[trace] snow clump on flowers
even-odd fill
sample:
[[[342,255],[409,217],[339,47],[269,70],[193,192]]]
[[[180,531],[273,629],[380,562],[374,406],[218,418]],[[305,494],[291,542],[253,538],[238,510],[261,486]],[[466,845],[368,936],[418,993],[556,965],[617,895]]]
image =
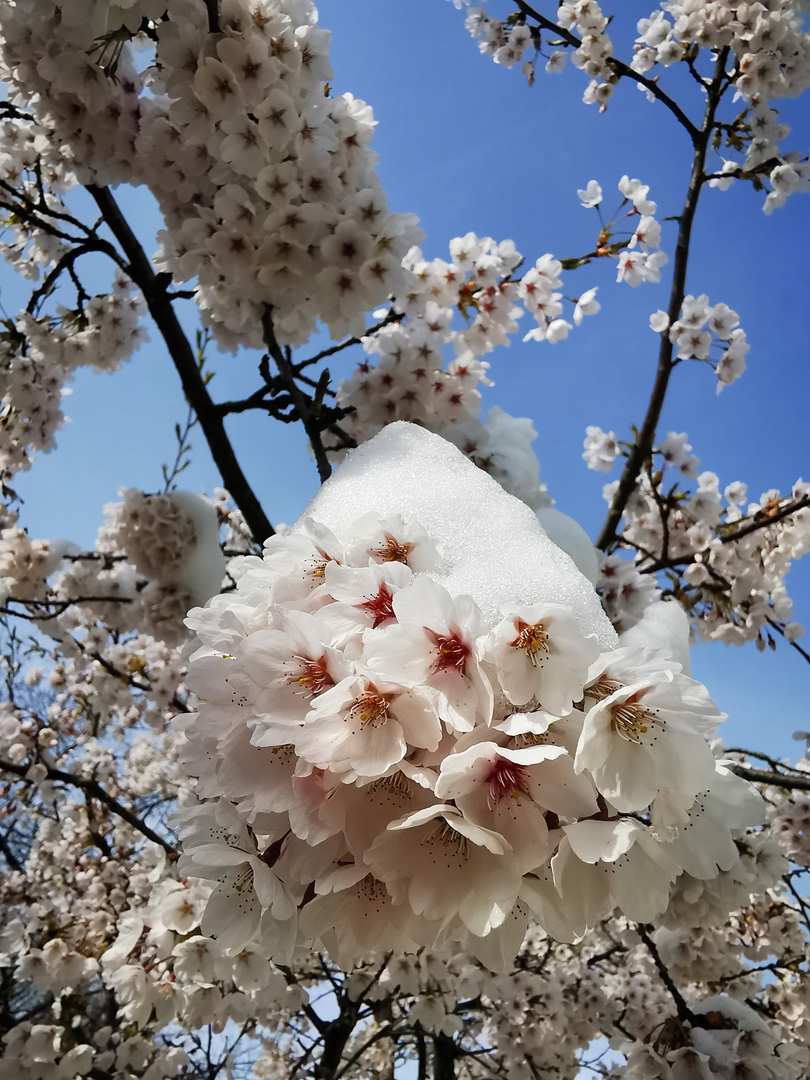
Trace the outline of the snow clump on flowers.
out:
[[[149,496],[136,489],[121,489],[122,501],[105,505],[106,520],[99,531],[95,553],[89,558],[79,558],[55,582],[58,596],[70,598],[91,622],[103,618],[120,631],[143,629],[169,645],[178,645],[188,636],[182,621],[190,606],[203,603],[220,590],[227,564],[219,544],[219,521],[216,507],[206,498],[185,492]]]
[[[513,956],[532,917],[553,937],[574,942],[615,907],[634,920],[651,921],[667,908],[671,886],[685,865],[694,876],[712,879],[728,861],[732,831],[761,821],[760,799],[749,785],[717,764],[709,745],[723,714],[666,650],[620,647],[589,583],[548,539],[531,513],[444,441],[412,425],[396,424],[349,456],[291,533],[269,539],[262,558],[247,556],[237,571],[238,588],[189,613],[188,624],[198,635],[186,682],[198,697],[198,714],[177,720],[187,740],[182,755],[201,801],[178,814],[185,850],[180,871],[216,881],[201,926],[231,952],[251,942],[274,959],[288,959],[299,943],[325,947],[344,965],[380,949],[406,952],[459,940]]]

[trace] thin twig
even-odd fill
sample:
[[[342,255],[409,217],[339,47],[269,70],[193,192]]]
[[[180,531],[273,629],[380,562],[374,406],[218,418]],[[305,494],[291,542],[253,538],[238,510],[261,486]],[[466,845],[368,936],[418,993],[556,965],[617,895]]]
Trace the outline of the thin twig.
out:
[[[265,344],[277,367],[282,381],[287,390],[308,437],[315,459],[320,479],[322,483],[330,477],[332,469],[321,438],[322,429],[318,424],[312,410],[310,401],[297,384],[293,365],[289,356],[276,340],[271,306],[265,305],[262,321]]]
[[[127,273],[142,291],[151,315],[163,338],[181,381],[186,398],[196,413],[213,458],[220,472],[225,487],[242,513],[255,539],[260,543],[275,532],[239,464],[220,415],[210,397],[191,346],[176,316],[165,289],[161,287],[147,257],[109,190],[89,184],[87,190],[99,207],[109,228],[120,244],[128,260]]]
[[[670,110],[682,126],[686,129],[693,141],[698,137],[698,129],[680,107],[666,92],[662,90],[656,81],[634,70],[628,64],[611,57],[608,61],[611,68],[621,77],[627,77],[643,86],[658,100]],[[558,36],[568,44],[577,49],[583,41],[571,32],[538,13],[533,7],[521,0],[517,0],[517,5],[520,11],[534,19],[540,26]]]
[[[672,325],[677,319],[683,304],[692,228],[704,179],[704,168],[716,111],[720,100],[719,88],[723,78],[728,48],[724,48],[716,60],[714,77],[707,93],[707,100],[701,130],[692,134],[694,150],[691,175],[683,210],[679,218],[679,228],[668,311],[668,326]],[[629,454],[605,522],[595,545],[604,552],[616,538],[616,530],[628,500],[636,485],[643,463],[650,455],[674,364],[672,359],[673,345],[669,338],[669,334],[667,329],[661,333],[657,371],[645,419]]]
[[[81,789],[88,795],[103,803],[111,811],[152,842],[158,844],[170,856],[174,857],[177,853],[173,845],[157,833],[133,811],[108,793],[95,779],[79,776],[54,767],[42,760],[48,780],[59,782]],[[0,771],[6,771],[25,780],[31,766],[8,761],[0,760]]]
[[[678,1016],[682,1021],[687,1022],[694,1027],[695,1019],[694,1015],[674,983],[668,969],[661,959],[655,944],[650,937],[645,927],[641,924],[637,924],[637,929],[641,938],[652,958],[661,979],[673,1000],[677,1010]]]

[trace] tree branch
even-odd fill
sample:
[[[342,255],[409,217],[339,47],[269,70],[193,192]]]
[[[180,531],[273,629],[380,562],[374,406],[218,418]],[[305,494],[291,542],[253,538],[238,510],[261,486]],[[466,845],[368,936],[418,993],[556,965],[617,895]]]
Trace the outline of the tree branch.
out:
[[[698,137],[699,131],[674,100],[660,88],[657,82],[634,70],[622,61],[612,58],[608,62],[613,70],[621,77],[627,77],[645,87],[651,94],[671,111],[681,125],[686,129],[693,141]],[[533,19],[543,28],[550,31],[575,48],[579,48],[583,42],[576,35],[543,16],[527,3],[517,0],[519,10]]]
[[[659,975],[667,990],[674,1001],[679,1019],[683,1022],[688,1022],[691,1026],[695,1026],[695,1017],[692,1011],[675,985],[668,969],[662,960],[654,943],[643,925],[637,923],[637,929],[641,938],[652,958]]]
[[[455,1080],[456,1074],[456,1061],[459,1055],[458,1050],[452,1038],[440,1033],[432,1036],[434,1048],[433,1053],[433,1080]]]
[[[77,776],[41,761],[47,772],[47,779],[63,783],[81,789],[88,795],[102,803],[111,811],[148,839],[161,847],[171,857],[176,856],[177,852],[173,845],[158,834],[133,811],[112,796],[94,779]],[[31,766],[0,759],[0,770],[5,771],[22,779],[27,779],[27,774]]]
[[[307,434],[316,462],[321,483],[330,477],[332,469],[327,457],[321,437],[321,429],[312,410],[310,401],[297,384],[295,380],[295,373],[291,360],[276,340],[272,317],[272,308],[266,304],[262,321],[265,343],[279,371],[280,376]]]
[[[87,190],[99,207],[107,224],[121,246],[129,262],[126,271],[144,295],[149,311],[165,342],[181,381],[186,398],[197,416],[223,483],[242,513],[248,526],[259,544],[275,532],[240,466],[225,430],[222,418],[210,397],[192,349],[181,327],[165,289],[161,286],[153,269],[142,248],[108,189],[88,185]]]
[[[810,775],[805,778],[793,777],[774,771],[756,769],[740,763],[728,763],[724,766],[735,774],[748,780],[779,787],[790,790],[810,791]]]
[[[717,58],[712,84],[708,89],[706,106],[701,130],[693,136],[694,151],[691,175],[684,207],[679,219],[679,227],[668,313],[668,326],[677,320],[683,303],[692,227],[704,178],[704,167],[716,111],[720,98],[719,88],[723,78],[728,51],[726,47]],[[644,462],[650,454],[674,363],[672,357],[673,347],[666,329],[661,335],[657,373],[644,421],[628,457],[604,525],[595,545],[604,552],[616,537],[616,530]]]

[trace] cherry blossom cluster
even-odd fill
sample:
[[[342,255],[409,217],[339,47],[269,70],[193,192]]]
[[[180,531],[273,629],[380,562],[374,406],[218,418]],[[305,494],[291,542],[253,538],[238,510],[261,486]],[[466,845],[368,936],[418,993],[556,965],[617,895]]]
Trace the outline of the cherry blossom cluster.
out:
[[[538,477],[539,465],[530,445],[536,434],[530,421],[511,417],[498,407],[490,409],[484,424],[480,418],[480,385],[490,385],[487,362],[478,358],[500,345],[507,345],[525,310],[532,314],[537,325],[523,338],[554,343],[566,337],[573,324],[562,318],[561,263],[546,254],[521,279],[511,280],[522,259],[511,241],[499,242],[470,233],[450,242],[450,260],[425,261],[418,247],[409,252],[405,265],[412,271],[413,285],[407,294],[394,296],[394,307],[406,317],[385,324],[362,340],[366,354],[378,357],[376,365],[364,360],[350,379],[338,384],[337,404],[349,412],[342,425],[357,444],[369,438],[387,424],[401,419],[416,423],[447,438],[511,492],[534,508],[551,504]],[[572,312],[575,325],[600,309],[593,288],[579,298]],[[466,321],[463,329],[452,326],[459,311]],[[445,365],[444,352],[452,345],[455,356]]]
[[[638,217],[638,222],[633,221],[629,240],[610,243],[616,230],[617,215],[601,227],[595,255],[601,257],[610,256],[618,258],[617,282],[625,282],[633,288],[645,281],[656,283],[660,281],[660,269],[669,261],[666,253],[660,250],[661,227],[654,217],[658,205],[648,198],[649,186],[625,174],[617,185],[622,198],[620,210],[630,201],[632,208],[625,216],[628,220]],[[598,208],[603,201],[603,192],[600,184],[595,180],[590,180],[584,189],[579,189],[577,193],[584,208]],[[583,301],[593,304],[593,297],[587,294],[580,302],[574,314],[577,324],[581,321],[582,314],[591,313],[582,307]]]
[[[105,505],[106,523],[100,528],[94,557],[75,560],[55,582],[55,596],[72,601],[70,613],[59,621],[73,631],[83,620],[92,625],[99,618],[123,630],[142,629],[170,645],[178,645],[187,637],[182,621],[189,608],[219,592],[227,565],[219,544],[219,522],[216,509],[206,498],[183,492],[149,496],[136,489],[121,489],[123,502]]]
[[[611,1071],[610,1076],[632,1078],[648,1078],[699,1077],[705,1080],[743,1075],[772,1077],[776,1080],[788,1080],[801,1075],[807,1063],[806,1051],[801,1047],[781,1042],[778,1034],[750,1007],[725,994],[704,999],[695,1006],[691,1023],[674,1018],[667,1022],[649,1043],[636,1043],[629,1053],[626,1066]]]
[[[564,0],[559,5],[557,13],[558,24],[566,29],[581,34],[581,43],[572,53],[572,63],[592,78],[582,98],[587,103],[598,103],[603,109],[612,93],[613,73],[609,63],[612,58],[612,43],[605,31],[609,23],[595,0]],[[483,8],[470,8],[465,18],[465,26],[473,38],[479,39],[479,50],[501,66],[510,67],[521,61],[526,50],[532,45],[537,54],[542,46],[540,36],[522,22],[511,24],[489,16]],[[546,71],[559,73],[565,64],[566,54],[557,50],[551,53],[546,64]],[[520,67],[532,86],[535,73],[535,60],[527,60]],[[470,0],[460,0],[456,5],[468,4]]]
[[[303,343],[322,319],[336,338],[364,330],[363,313],[405,286],[408,276],[400,260],[421,236],[413,216],[390,214],[374,170],[376,155],[369,149],[374,123],[370,108],[348,93],[331,99],[323,91],[332,74],[328,59],[328,33],[317,28],[317,12],[311,3],[233,0],[223,5],[216,34],[208,26],[206,6],[189,0],[146,0],[83,20],[80,5],[39,0],[32,11],[5,2],[0,9],[3,78],[34,107],[38,128],[67,151],[79,182],[147,184],[158,199],[167,224],[157,264],[181,282],[195,277],[198,305],[224,345],[262,345],[262,318],[268,306],[273,308],[276,337],[282,342]],[[127,40],[139,34],[143,19],[151,26],[155,59],[147,71],[137,72]]]
[[[5,335],[0,347],[0,390],[2,394],[3,422],[0,426],[0,474],[8,480],[18,471],[29,468],[34,452],[53,449],[55,431],[63,424],[62,397],[70,391],[64,387],[77,367],[88,366],[97,371],[114,372],[130,357],[143,339],[143,328],[138,324],[145,305],[124,276],[117,276],[110,293],[92,297],[80,312],[63,312],[61,319],[41,318],[25,313],[17,318],[14,333]]]
[[[724,158],[719,173],[709,181],[724,190],[737,177],[767,176],[769,188],[763,208],[766,214],[783,205],[790,194],[810,191],[810,158],[796,151],[782,151],[780,144],[791,132],[770,103],[777,98],[798,96],[810,83],[810,49],[802,5],[790,0],[753,5],[743,0],[698,5],[690,0],[670,0],[637,22],[638,35],[629,68],[644,79],[638,84],[652,102],[655,98],[650,80],[659,80],[658,65],[666,69],[679,62],[688,63],[696,77],[710,83],[711,76],[699,76],[696,63],[700,49],[710,50],[715,58],[728,49],[727,77],[736,97],[748,102],[748,110],[731,125],[727,125],[726,146],[745,155],[741,161]],[[595,0],[563,0],[557,8],[557,26],[580,35],[580,43],[572,52],[572,62],[592,78],[582,100],[605,109],[621,71],[613,62],[613,44],[606,32],[609,22]],[[524,20],[503,22],[486,14],[483,8],[472,8],[464,21],[472,37],[479,38],[479,50],[506,68],[519,62],[530,45],[539,53],[542,47],[541,31]],[[551,37],[554,49],[544,66],[549,73],[562,71],[571,42]],[[535,60],[526,60],[520,67],[532,86],[535,75]],[[458,0],[458,8],[469,0]]]
[[[701,639],[738,643],[755,640],[761,649],[767,645],[766,627],[774,621],[787,641],[795,641],[804,632],[801,624],[791,621],[791,602],[783,581],[793,561],[810,552],[810,507],[806,506],[810,485],[798,479],[787,499],[776,489],[763,493],[759,501],[746,504],[747,486],[735,480],[721,491],[718,477],[712,472],[697,473],[698,462],[684,433],[671,432],[654,450],[652,469],[641,475],[625,509],[622,540],[635,550],[635,572],[622,565],[618,556],[605,565],[612,581],[601,578],[608,611],[614,624],[627,629],[641,612],[642,596],[654,599],[655,589],[644,589],[638,578],[662,569],[679,570],[685,603]],[[602,449],[616,437],[589,428],[585,456],[591,466],[608,469],[610,453]],[[694,493],[682,489],[680,478],[666,491],[672,474],[698,480]],[[618,481],[604,486],[604,497],[610,503]],[[627,587],[627,603],[621,597]]]
[[[658,311],[650,317],[650,327],[657,333],[668,332],[670,341],[677,347],[677,360],[692,359],[708,362],[714,369],[718,379],[717,393],[738,379],[746,369],[745,357],[751,347],[747,344],[745,332],[739,327],[739,315],[722,302],[711,307],[707,294],[696,297],[688,295],[684,298],[679,318],[670,326],[666,312]],[[722,351],[719,358],[710,356],[711,345],[718,345]]]
[[[398,423],[349,457],[315,503],[340,516],[338,532],[307,517],[291,535],[270,538],[262,559],[248,557],[237,574],[237,589],[192,612],[188,621],[198,638],[186,682],[198,697],[198,714],[178,721],[189,742],[183,756],[202,803],[180,813],[184,871],[217,880],[201,925],[232,952],[253,941],[277,959],[287,959],[298,943],[322,944],[344,965],[378,948],[400,952],[471,936],[508,951],[527,928],[530,912],[552,937],[573,942],[616,906],[630,918],[650,922],[666,908],[671,884],[682,870],[710,879],[737,859],[731,832],[759,822],[761,801],[752,788],[717,762],[708,744],[724,714],[666,652],[618,644],[600,612],[538,596],[524,584],[522,600],[508,602],[491,580],[476,580],[478,562],[459,520],[445,525],[451,549],[411,517],[370,512],[354,522],[345,517],[370,489],[387,505],[398,496],[407,504],[410,462],[416,447],[435,499],[487,507],[496,516],[501,560],[517,548],[546,544],[545,573],[554,566],[555,590],[591,588],[569,562],[566,567],[525,507],[508,497],[446,443],[420,429]],[[475,594],[456,591],[463,580]]]
[[[775,117],[767,104],[775,98],[796,96],[807,88],[810,57],[802,15],[798,6],[788,0],[774,0],[766,5],[745,3],[740,0],[702,5],[696,5],[683,0],[671,0],[638,22],[637,50],[632,62],[633,69],[646,74],[658,63],[665,67],[687,58],[691,48],[730,49],[735,59],[733,81],[737,94],[753,104],[757,118]],[[771,143],[768,157],[776,145]]]

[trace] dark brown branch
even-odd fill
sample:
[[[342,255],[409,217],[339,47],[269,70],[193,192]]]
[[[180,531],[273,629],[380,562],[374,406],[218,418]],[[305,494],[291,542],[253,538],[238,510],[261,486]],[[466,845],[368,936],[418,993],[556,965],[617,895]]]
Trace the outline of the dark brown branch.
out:
[[[433,1080],[455,1080],[456,1074],[456,1062],[459,1055],[458,1049],[451,1038],[443,1034],[436,1034],[432,1036],[433,1042]]]
[[[84,254],[98,251],[98,245],[94,242],[85,242],[64,253],[44,279],[42,283],[32,294],[26,309],[29,314],[34,314],[39,303],[51,293],[62,273],[66,271],[72,271],[75,262]]]
[[[701,131],[693,133],[694,154],[689,185],[683,209],[679,219],[679,227],[668,313],[668,327],[677,320],[683,303],[692,228],[704,177],[704,168],[716,111],[720,100],[719,88],[723,79],[728,49],[724,49],[718,57],[712,82],[707,93],[707,99]],[[644,463],[651,453],[658,422],[664,402],[671,373],[674,368],[672,343],[667,328],[661,334],[657,372],[645,419],[629,454],[603,528],[596,542],[598,548],[604,552],[616,537],[616,530]]]
[[[683,1022],[688,1022],[691,1026],[695,1026],[695,1016],[674,983],[671,974],[659,955],[657,948],[643,925],[637,923],[637,930],[653,961],[660,977],[675,1004],[679,1019]]]
[[[331,466],[326,455],[321,436],[323,428],[318,424],[312,409],[312,403],[296,382],[294,369],[290,358],[277,342],[275,335],[271,307],[266,304],[262,321],[265,344],[278,369],[281,380],[287,391],[297,414],[303,425],[310,442],[315,459],[320,479],[322,483],[331,475]]]
[[[216,34],[220,33],[219,18],[219,4],[218,0],[204,0],[207,12],[208,22],[208,30],[210,34]]]
[[[699,135],[697,128],[670,96],[663,91],[655,80],[635,71],[625,63],[611,57],[608,62],[613,71],[621,77],[626,77],[645,87],[653,96],[670,110],[694,141]],[[576,35],[543,16],[527,3],[517,0],[519,10],[537,22],[539,26],[551,32],[575,48],[579,48],[582,42]]]
[[[748,780],[766,784],[790,790],[810,791],[810,774],[805,779],[797,776],[791,776],[775,771],[756,769],[743,764],[726,763],[725,767],[735,774]]]
[[[104,804],[109,810],[151,841],[159,845],[170,856],[176,856],[176,851],[172,844],[157,833],[134,812],[108,793],[95,779],[83,777],[61,770],[43,761],[48,780],[59,782],[81,789],[89,796]],[[31,766],[8,761],[0,760],[0,769],[25,780]]]
[[[144,295],[149,311],[165,342],[182,384],[188,403],[195,411],[223,483],[242,513],[248,526],[257,542],[262,543],[274,531],[240,466],[225,430],[222,418],[208,393],[204,379],[188,340],[180,325],[166,291],[159,283],[151,264],[108,189],[90,185],[86,188],[99,207],[109,228],[121,246],[128,260],[127,272]]]
[[[734,522],[726,526],[729,531],[717,535],[723,545],[733,543],[746,536],[765,529],[810,505],[810,495],[806,495],[796,500],[788,503],[772,515],[760,515],[760,511],[750,519],[741,519],[748,522],[736,527],[738,523]],[[662,556],[657,556],[635,543],[621,536],[616,538],[623,544],[632,547],[650,560],[650,565],[638,566],[639,573],[654,573],[664,569],[675,569],[695,562],[695,553],[685,554],[670,558],[666,557],[666,545],[662,545],[663,551]],[[656,498],[663,523],[663,511],[660,500]]]
[[[11,869],[18,872],[23,872],[24,868],[22,863],[18,859],[11,848],[6,834],[0,833],[0,851]]]
[[[760,518],[756,514],[749,524],[721,537],[722,543],[730,543],[754,532],[767,527],[810,505],[810,495],[806,495],[788,504],[772,515],[767,515]]]
[[[361,343],[364,338],[358,337],[350,337],[335,345],[327,348],[315,355],[294,365],[296,373],[300,373],[303,369],[340,352],[347,348]],[[396,311],[392,308],[387,313],[383,319],[365,331],[364,337],[370,337],[384,327],[394,322],[399,322],[404,318],[404,314]]]
[[[336,1080],[340,1080],[363,1056],[369,1048],[379,1041],[393,1035],[394,1031],[394,1027],[390,1023],[386,1023],[365,1041],[349,1058],[337,1074]]]

